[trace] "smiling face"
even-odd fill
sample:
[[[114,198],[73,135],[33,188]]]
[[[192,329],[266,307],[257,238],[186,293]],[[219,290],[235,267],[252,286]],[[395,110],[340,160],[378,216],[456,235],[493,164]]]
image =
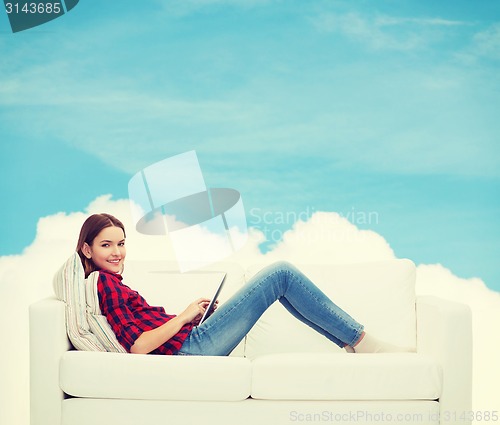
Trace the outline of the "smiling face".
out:
[[[123,265],[126,254],[124,231],[119,227],[111,226],[103,229],[94,239],[91,245],[85,243],[82,249],[83,254],[94,263],[97,269],[102,269],[111,271],[117,273],[121,273],[123,269]]]

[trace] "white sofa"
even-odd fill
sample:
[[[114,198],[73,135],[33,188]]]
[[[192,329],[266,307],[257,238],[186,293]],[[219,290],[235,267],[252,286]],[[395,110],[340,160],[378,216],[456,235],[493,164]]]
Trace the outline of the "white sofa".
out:
[[[472,349],[471,314],[467,306],[429,296],[415,297],[415,265],[409,260],[390,261],[345,265],[298,265],[331,298],[364,325],[367,331],[394,344],[413,348],[413,353],[349,354],[295,319],[278,302],[269,309],[229,357],[167,356],[75,351],[67,337],[65,326],[65,304],[54,297],[30,305],[31,399],[31,425],[178,424],[236,424],[349,423],[434,424],[453,423],[468,424],[461,415],[471,409]],[[168,269],[164,263],[127,263],[124,282],[141,293],[151,305],[163,305],[168,312],[178,312],[199,295],[210,296],[220,269],[228,272],[227,284],[220,299],[222,303],[260,267],[243,270],[236,264],[219,264],[200,271],[181,274]]]

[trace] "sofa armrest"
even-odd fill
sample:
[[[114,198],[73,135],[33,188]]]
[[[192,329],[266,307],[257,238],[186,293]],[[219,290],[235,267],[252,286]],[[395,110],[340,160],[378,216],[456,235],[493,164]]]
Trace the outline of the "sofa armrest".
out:
[[[443,385],[440,400],[441,424],[459,424],[464,425],[472,423],[464,420],[463,415],[472,409],[472,321],[470,308],[466,305],[432,296],[417,296],[417,352],[433,357],[441,366],[443,374]]]
[[[30,344],[30,425],[56,425],[61,423],[61,403],[64,398],[64,394],[59,385],[59,363],[63,352],[70,350],[72,346],[67,337],[65,323],[65,304],[55,298],[47,298],[30,305],[29,310]]]

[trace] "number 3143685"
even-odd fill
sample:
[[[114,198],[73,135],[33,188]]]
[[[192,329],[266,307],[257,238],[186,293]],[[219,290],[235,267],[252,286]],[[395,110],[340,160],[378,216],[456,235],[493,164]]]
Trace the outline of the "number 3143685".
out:
[[[27,14],[59,14],[61,11],[61,2],[47,3],[21,3],[15,2],[17,3],[6,3],[5,5],[7,14],[13,13],[18,14],[22,13]]]

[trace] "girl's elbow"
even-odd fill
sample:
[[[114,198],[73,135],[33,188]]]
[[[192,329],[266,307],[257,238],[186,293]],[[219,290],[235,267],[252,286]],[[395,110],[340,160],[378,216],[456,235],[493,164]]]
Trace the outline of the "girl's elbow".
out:
[[[147,354],[147,353],[141,345],[136,342],[131,346],[130,351],[130,353],[135,354]]]

